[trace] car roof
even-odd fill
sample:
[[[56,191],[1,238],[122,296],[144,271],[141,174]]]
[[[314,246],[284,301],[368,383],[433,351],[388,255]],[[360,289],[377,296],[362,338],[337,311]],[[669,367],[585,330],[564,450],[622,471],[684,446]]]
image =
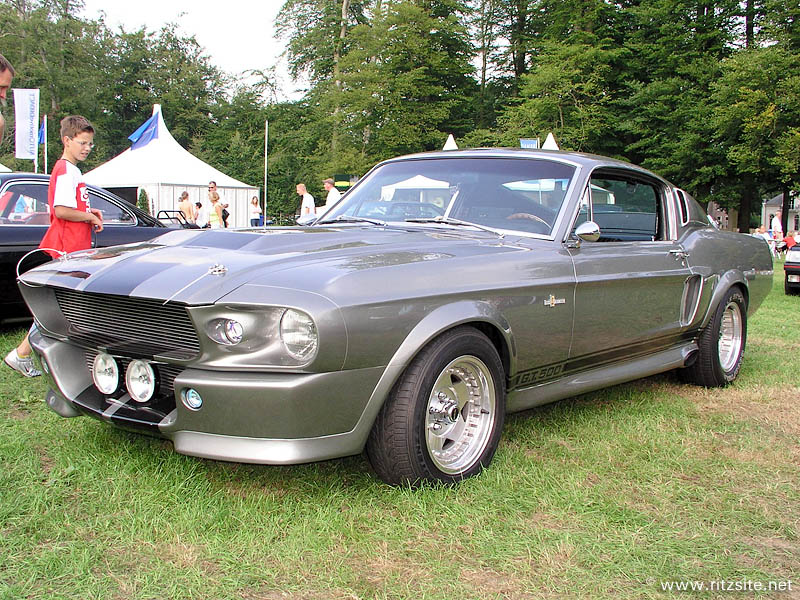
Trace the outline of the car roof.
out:
[[[648,170],[622,160],[586,153],[558,150],[511,148],[476,148],[474,149],[452,150],[445,150],[411,154],[389,159],[380,164],[384,164],[398,161],[434,158],[526,158],[544,160],[551,160],[573,164],[586,168],[591,169],[601,166],[623,168],[640,172],[664,181],[662,177]]]

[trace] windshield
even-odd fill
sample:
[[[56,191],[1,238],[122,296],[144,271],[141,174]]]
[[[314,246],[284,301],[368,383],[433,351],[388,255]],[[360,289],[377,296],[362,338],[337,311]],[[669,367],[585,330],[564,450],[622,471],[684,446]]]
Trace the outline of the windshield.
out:
[[[532,159],[496,158],[433,158],[405,160],[386,164],[373,171],[338,203],[334,209],[323,216],[319,223],[350,217],[388,222],[433,219],[442,222],[453,219],[502,230],[550,235],[574,174],[574,167],[553,161]]]

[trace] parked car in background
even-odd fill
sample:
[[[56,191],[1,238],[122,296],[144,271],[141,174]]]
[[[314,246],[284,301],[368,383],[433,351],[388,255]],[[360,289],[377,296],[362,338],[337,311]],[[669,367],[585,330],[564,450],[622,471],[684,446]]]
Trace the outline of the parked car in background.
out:
[[[377,474],[387,483],[454,482],[479,473],[492,459],[500,440],[505,414],[675,368],[687,380],[703,386],[724,386],[737,378],[745,349],[748,318],[771,290],[773,269],[768,247],[759,239],[713,228],[701,206],[687,194],[649,171],[613,159],[568,152],[485,149],[414,155],[381,162],[310,227],[171,232],[150,243],[78,252],[25,273],[22,288],[40,328],[30,338],[48,385],[46,404],[63,417],[90,415],[107,423],[171,439],[179,453],[223,460],[272,464],[300,463],[366,453]]]
[[[787,250],[784,264],[785,280],[785,295],[796,295],[800,294],[800,245],[796,245]]]
[[[30,314],[20,294],[16,280],[19,261],[38,246],[49,226],[50,219],[48,201],[49,176],[42,174],[20,173],[0,173],[0,323],[31,319]],[[166,231],[165,227],[161,222],[110,192],[94,186],[88,185],[91,207],[102,210],[104,221],[104,231],[93,235],[96,247],[111,246],[150,239]],[[19,266],[21,273],[48,260],[48,256],[40,252],[36,252],[26,257]]]

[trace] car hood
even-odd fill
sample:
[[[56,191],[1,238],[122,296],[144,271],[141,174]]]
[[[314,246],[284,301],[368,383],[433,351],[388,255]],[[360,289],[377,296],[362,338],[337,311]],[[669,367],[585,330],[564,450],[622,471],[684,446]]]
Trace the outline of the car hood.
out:
[[[213,303],[245,284],[296,289],[338,298],[359,292],[363,295],[366,285],[372,298],[378,298],[388,282],[403,278],[406,288],[437,289],[448,275],[455,280],[446,288],[455,291],[453,286],[473,282],[484,264],[484,280],[496,277],[496,259],[499,254],[528,251],[537,245],[552,247],[552,242],[503,238],[488,232],[434,227],[391,228],[354,226],[278,228],[261,231],[173,231],[148,242],[78,252],[28,271],[21,279],[23,284],[56,286],[88,292],[175,301],[192,305]],[[472,268],[468,279],[460,268],[462,262]]]

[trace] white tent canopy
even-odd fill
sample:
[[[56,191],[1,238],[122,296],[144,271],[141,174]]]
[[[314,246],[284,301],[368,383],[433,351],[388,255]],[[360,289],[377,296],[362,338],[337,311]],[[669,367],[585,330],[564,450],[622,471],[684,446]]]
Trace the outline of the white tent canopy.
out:
[[[406,180],[381,187],[381,201],[388,201],[392,199],[396,190],[419,190],[420,194],[420,201],[423,201],[423,195],[425,190],[436,190],[449,189],[449,182],[437,180],[420,175],[416,175]]]
[[[248,185],[223,173],[189,153],[175,140],[165,125],[159,104],[155,104],[153,110],[153,122],[144,130],[137,131],[141,136],[130,148],[109,161],[86,173],[84,177],[87,182],[109,189],[120,188],[136,188],[136,198],[142,188],[146,191],[150,202],[152,215],[161,210],[176,210],[181,192],[187,191],[192,202],[200,201],[208,208],[207,186],[209,181],[215,181],[223,204],[227,204],[231,216],[229,222],[231,226],[249,226],[248,207],[250,199],[259,194],[259,188]]]

